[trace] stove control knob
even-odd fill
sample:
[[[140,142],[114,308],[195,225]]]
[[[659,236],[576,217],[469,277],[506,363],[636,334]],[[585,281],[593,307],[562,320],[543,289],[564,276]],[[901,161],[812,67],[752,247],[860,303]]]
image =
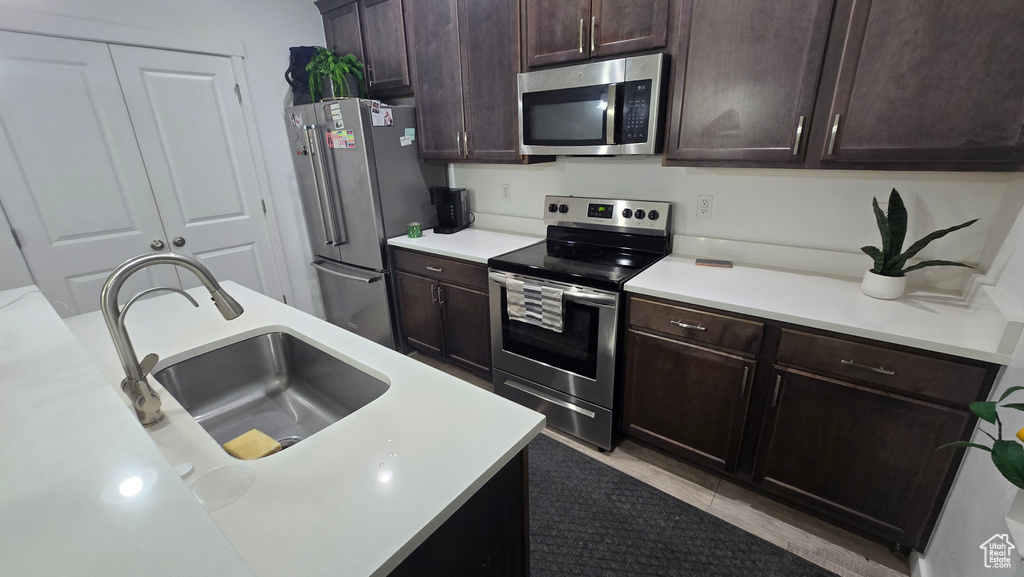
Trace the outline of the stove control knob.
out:
[[[558,205],[553,203],[548,205],[548,212],[553,213],[557,212],[558,210]]]
[[[626,208],[622,210],[622,217],[627,219],[632,217],[633,213],[632,209]]]
[[[569,209],[568,205],[564,204],[560,204],[558,208],[558,211],[563,214],[567,213]]]
[[[638,219],[643,219],[645,216],[645,211],[642,209],[637,209],[634,213],[635,217]]]
[[[659,215],[658,211],[654,210],[650,210],[648,213],[648,218],[653,221],[658,219],[660,215]]]

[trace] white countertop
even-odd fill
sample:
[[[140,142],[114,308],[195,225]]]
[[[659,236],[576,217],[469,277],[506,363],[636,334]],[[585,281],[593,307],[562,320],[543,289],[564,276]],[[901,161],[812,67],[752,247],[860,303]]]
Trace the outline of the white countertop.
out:
[[[152,576],[193,575],[248,576],[253,575],[149,437],[36,287],[0,291],[0,455],[0,573],[13,576],[54,575]]]
[[[628,292],[674,300],[892,343],[1007,365],[1021,334],[1022,320],[993,287],[980,287],[969,303],[951,292],[908,288],[908,293],[899,299],[888,301],[871,298],[860,292],[860,280],[740,265],[730,269],[696,266],[692,258],[669,256],[639,274],[625,285]]]
[[[422,238],[411,238],[404,236],[396,237],[388,240],[388,244],[395,247],[455,258],[486,265],[489,258],[528,246],[543,240],[544,238],[517,234],[480,229],[470,227],[456,233],[444,235],[436,234],[431,230],[424,230]]]
[[[202,352],[266,332],[287,331],[357,368],[391,384],[389,390],[368,405],[284,451],[259,460],[241,462],[229,456],[153,378],[151,382],[162,397],[166,420],[148,432],[170,462],[192,462],[196,468],[193,479],[219,466],[241,464],[255,471],[255,483],[241,499],[210,516],[256,575],[349,576],[386,575],[544,428],[544,416],[229,281],[223,287],[245,307],[245,313],[231,322],[221,319],[202,287],[188,291],[201,303],[197,310],[178,295],[166,295],[135,303],[126,324],[139,356],[155,351],[161,358],[153,372]],[[100,314],[91,312],[65,321],[91,354],[112,388],[121,378],[121,370]],[[132,418],[127,406],[118,407]]]

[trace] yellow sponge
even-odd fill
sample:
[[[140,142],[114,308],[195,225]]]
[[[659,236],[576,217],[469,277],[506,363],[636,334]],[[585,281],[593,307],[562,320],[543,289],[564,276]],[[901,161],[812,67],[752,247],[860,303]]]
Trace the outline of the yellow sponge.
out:
[[[251,460],[261,458],[276,453],[282,449],[282,445],[271,437],[256,429],[251,430],[222,445],[225,450],[231,455],[237,458],[245,460]]]

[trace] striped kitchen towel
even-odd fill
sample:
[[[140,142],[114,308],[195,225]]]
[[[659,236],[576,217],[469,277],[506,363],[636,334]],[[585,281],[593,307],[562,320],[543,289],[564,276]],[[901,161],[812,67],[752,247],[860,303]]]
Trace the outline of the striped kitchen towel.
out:
[[[563,329],[563,290],[537,283],[521,281],[507,276],[507,311],[510,319],[535,325],[556,332],[561,333]]]

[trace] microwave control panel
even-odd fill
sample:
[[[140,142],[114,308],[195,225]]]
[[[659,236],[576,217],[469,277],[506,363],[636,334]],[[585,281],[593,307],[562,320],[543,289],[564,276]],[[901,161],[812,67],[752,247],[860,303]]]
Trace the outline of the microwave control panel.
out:
[[[648,142],[651,111],[651,97],[653,81],[649,80],[630,81],[623,83],[623,113],[620,143],[625,144]]]

